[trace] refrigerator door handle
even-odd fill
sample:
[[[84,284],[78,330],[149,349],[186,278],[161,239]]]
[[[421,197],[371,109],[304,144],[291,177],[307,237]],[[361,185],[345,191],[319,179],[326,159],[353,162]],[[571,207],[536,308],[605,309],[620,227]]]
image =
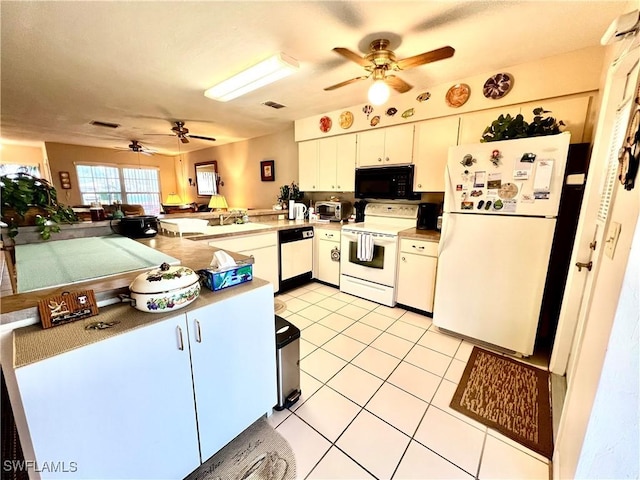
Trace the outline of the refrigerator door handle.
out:
[[[444,249],[446,242],[447,238],[447,234],[449,223],[453,222],[453,216],[450,214],[445,214],[443,217],[442,228],[440,238],[438,245],[438,258]]]

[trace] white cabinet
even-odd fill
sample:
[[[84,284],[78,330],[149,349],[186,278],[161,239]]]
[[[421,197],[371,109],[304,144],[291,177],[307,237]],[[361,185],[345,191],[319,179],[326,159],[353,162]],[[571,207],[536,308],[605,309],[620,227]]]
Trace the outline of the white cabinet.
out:
[[[335,286],[339,286],[340,272],[340,263],[339,259],[340,251],[340,242],[341,234],[340,230],[322,229],[316,227],[314,234],[315,240],[314,267],[314,278]]]
[[[444,192],[445,170],[449,147],[457,145],[459,122],[459,117],[445,117],[417,123],[415,131],[415,139],[414,158],[413,162],[415,166],[414,181],[414,190],[422,192]]]
[[[111,306],[112,312],[92,318],[96,321],[118,318],[127,330],[108,338],[16,368],[14,373],[29,432],[20,432],[22,441],[30,441],[39,467],[46,462],[57,465],[57,470],[41,470],[41,478],[149,479],[168,478],[184,478],[276,404],[276,371],[274,309],[272,289],[261,281],[255,288],[240,286],[235,295],[229,290],[209,295],[213,300],[201,307],[187,310],[174,316],[146,324],[143,316],[153,315],[136,311],[127,305]],[[35,334],[35,340],[20,343],[22,349],[42,348],[48,353],[50,346],[39,347],[45,340]],[[77,322],[74,340],[102,333],[86,332]]]
[[[407,164],[412,163],[413,149],[413,142],[414,128],[413,124],[408,124],[366,131],[358,133],[357,163],[359,167],[376,165],[380,166],[394,164]]]
[[[318,140],[309,140],[311,141],[299,142],[298,145],[298,160],[299,166],[298,183],[301,191],[319,191],[318,164]]]
[[[192,360],[195,401],[197,407],[200,445],[203,462],[215,453],[276,404],[275,328],[274,321],[273,296],[269,288],[260,288],[243,295],[234,296],[223,302],[214,303],[188,312],[187,317]]]
[[[339,191],[344,192],[355,191],[356,134],[349,134],[302,142],[298,143],[299,155],[299,183],[301,191]]]
[[[400,244],[397,292],[397,302],[404,305],[428,312],[433,312],[433,307],[437,261],[437,243],[419,240],[407,239],[401,239]]]
[[[351,134],[325,138],[318,140],[318,165],[319,191],[334,191],[351,192],[355,190],[356,134]]]
[[[77,470],[73,473],[47,472],[42,474],[42,478],[136,478],[140,479],[183,478],[200,465],[186,320],[183,313],[175,317],[15,369],[18,385],[37,462],[63,462],[75,462]],[[221,392],[227,390],[219,385]]]
[[[264,234],[236,236],[210,240],[209,244],[218,248],[254,257],[253,270],[254,277],[262,278],[270,282],[273,287],[275,293],[279,288],[278,268],[279,264],[278,249],[278,241],[276,232],[262,233]]]

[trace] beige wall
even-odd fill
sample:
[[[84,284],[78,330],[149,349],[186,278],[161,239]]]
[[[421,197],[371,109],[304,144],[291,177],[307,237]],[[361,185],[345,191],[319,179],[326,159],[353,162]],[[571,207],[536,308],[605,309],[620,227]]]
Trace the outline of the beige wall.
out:
[[[186,175],[178,181],[184,189],[187,201],[208,202],[209,197],[197,197],[195,186],[188,186],[188,178],[195,178],[194,163],[217,160],[219,173],[224,184],[219,191],[225,196],[230,207],[253,208],[270,208],[276,201],[281,186],[298,180],[298,155],[297,146],[294,140],[293,125],[281,132],[248,140],[184,154]],[[262,182],[260,172],[260,163],[264,160],[275,160],[275,181]]]
[[[28,166],[37,165],[43,177],[49,179],[49,170],[47,164],[46,153],[44,149],[44,145],[40,146],[30,146],[10,144],[3,143],[0,150],[0,163],[11,164],[30,165]]]
[[[46,143],[45,145],[51,172],[52,182],[58,193],[58,198],[63,204],[74,205],[82,203],[74,164],[84,162],[101,164],[105,165],[158,167],[160,172],[161,199],[164,200],[168,194],[176,190],[176,175],[173,157],[156,154],[151,156],[139,154],[128,151],[54,143]],[[68,190],[62,190],[58,176],[60,171],[69,172],[72,188]]]

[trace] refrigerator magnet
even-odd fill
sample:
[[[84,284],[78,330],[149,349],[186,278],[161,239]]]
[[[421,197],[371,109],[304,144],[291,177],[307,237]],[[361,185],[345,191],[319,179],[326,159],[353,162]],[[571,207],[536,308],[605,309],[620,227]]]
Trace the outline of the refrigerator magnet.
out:
[[[534,193],[522,193],[520,197],[521,204],[522,203],[535,203],[535,198],[533,194]]]
[[[532,171],[533,163],[525,162],[521,160],[516,163],[514,170],[513,176],[514,180],[528,180]]]
[[[499,189],[501,185],[501,175],[500,171],[495,173],[489,173],[488,176],[487,188],[490,189]]]
[[[534,177],[533,188],[534,194],[539,193],[546,193],[546,197],[547,199],[550,192],[551,181],[553,170],[553,160],[540,160],[537,164]],[[543,198],[536,195],[536,198]]]
[[[481,188],[485,187],[486,179],[486,171],[477,171],[475,172],[474,181],[474,188]]]
[[[504,199],[506,200],[502,200],[502,212],[515,213],[517,209],[517,207],[518,201],[514,199],[508,200]]]
[[[476,164],[476,159],[470,154],[466,154],[463,158],[460,163],[465,167],[471,167],[475,162]]]
[[[461,206],[461,210],[472,210],[473,208],[474,203],[471,201],[462,201]]]
[[[524,153],[521,158],[520,162],[531,163],[533,163],[536,157],[536,154],[532,153]]]
[[[500,165],[501,161],[502,155],[500,151],[496,149],[495,148],[492,152],[490,159],[491,163],[495,166],[493,167],[497,167]]]

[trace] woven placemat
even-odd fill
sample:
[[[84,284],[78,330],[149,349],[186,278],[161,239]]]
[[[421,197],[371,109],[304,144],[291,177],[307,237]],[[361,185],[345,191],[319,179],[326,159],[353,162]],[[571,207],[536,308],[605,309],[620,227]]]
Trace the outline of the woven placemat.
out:
[[[548,372],[513,359],[480,348],[474,347],[459,384],[450,404],[451,408],[497,431],[547,458],[552,459],[553,447],[551,404]]]

